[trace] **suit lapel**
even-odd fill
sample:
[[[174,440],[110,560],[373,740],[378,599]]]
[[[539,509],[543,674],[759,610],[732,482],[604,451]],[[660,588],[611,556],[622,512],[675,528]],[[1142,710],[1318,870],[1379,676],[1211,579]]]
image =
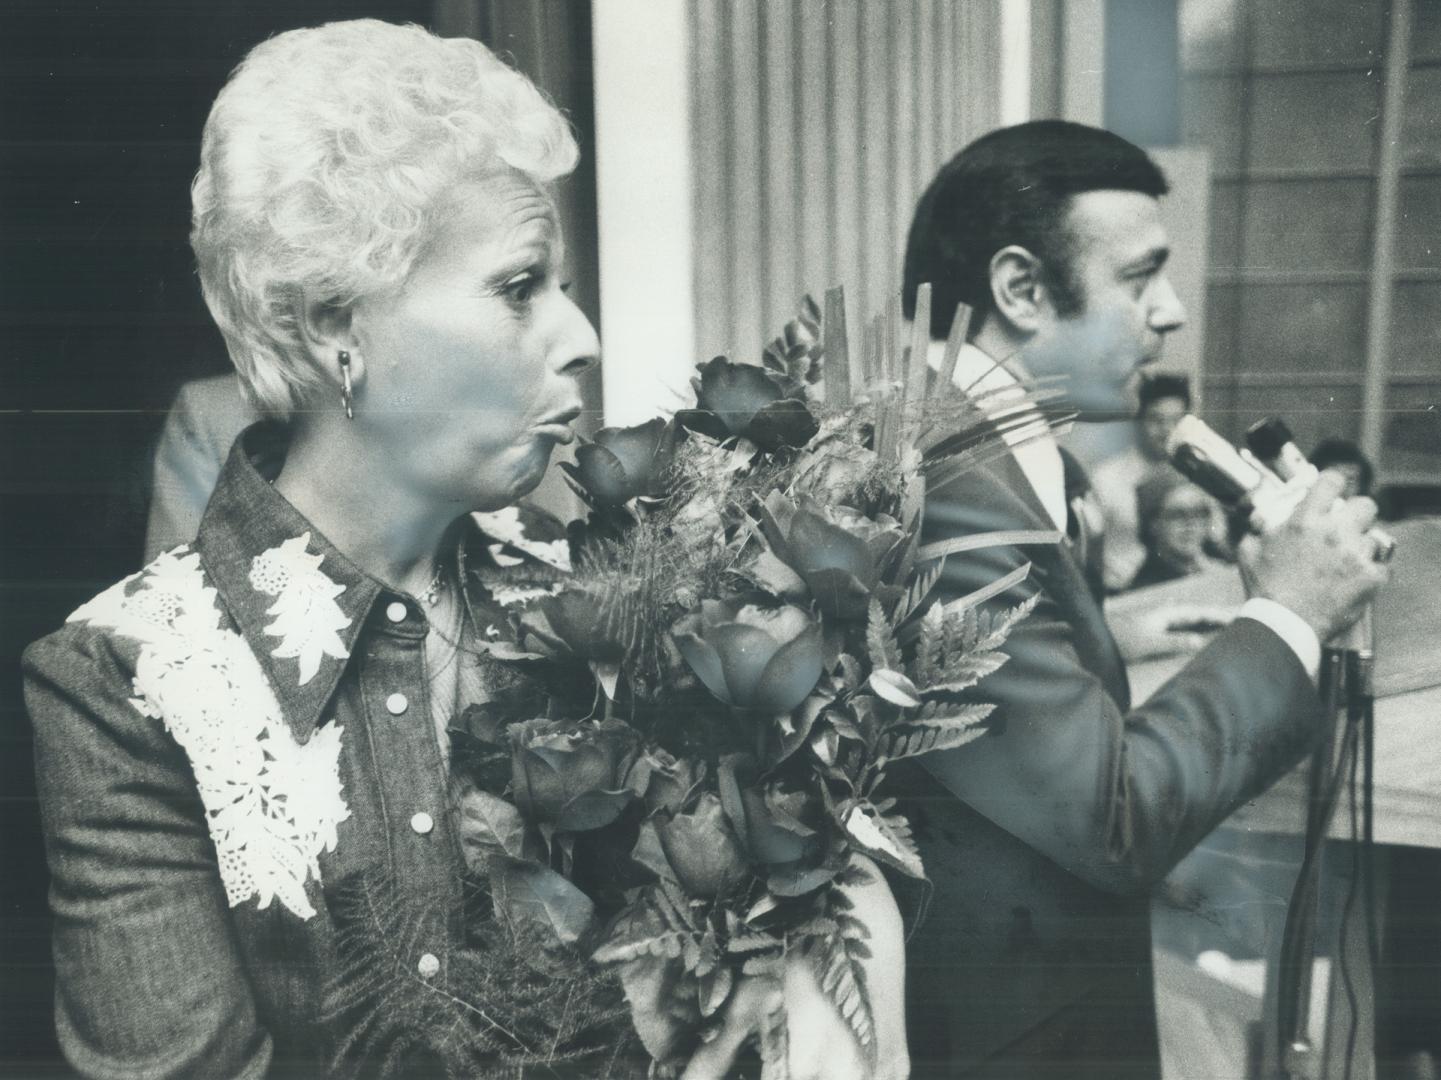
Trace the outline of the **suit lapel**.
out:
[[[1116,644],[1105,621],[1102,609],[1095,599],[1085,574],[1071,550],[1064,544],[1054,548],[1054,571],[1050,585],[1068,620],[1076,630],[1075,646],[1087,666],[1102,682],[1107,692],[1124,712],[1130,709],[1130,691],[1128,678]]]
[[[1052,529],[1056,527],[1034,487],[1016,459],[1013,453],[1007,452],[999,460],[996,470],[1005,481],[1008,489],[1020,496],[1032,513],[1046,529]]]
[[[1062,615],[1075,631],[1073,643],[1086,666],[1101,680],[1107,692],[1125,712],[1130,708],[1130,689],[1123,663],[1099,605],[1092,594],[1084,573],[1067,544],[1026,547],[1035,573],[1058,606]],[[995,468],[1010,490],[1018,494],[1036,519],[1037,527],[1052,528],[1053,524],[1038,495],[1012,454],[1005,454]]]

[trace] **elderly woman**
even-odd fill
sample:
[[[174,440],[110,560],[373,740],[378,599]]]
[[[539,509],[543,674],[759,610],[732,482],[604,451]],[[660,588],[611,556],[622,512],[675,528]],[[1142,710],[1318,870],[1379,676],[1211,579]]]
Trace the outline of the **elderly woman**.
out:
[[[574,167],[578,150],[563,118],[529,82],[472,40],[441,40],[420,29],[360,20],[283,34],[254,48],[219,95],[205,128],[191,234],[205,296],[252,402],[267,419],[237,439],[194,539],[82,606],[61,630],[30,648],[25,664],[53,889],[58,1027],[65,1054],[83,1075],[102,1077],[262,1076],[288,1062],[302,1075],[320,1075],[330,1058],[326,996],[346,959],[338,939],[337,890],[356,879],[381,883],[419,930],[391,943],[407,975],[464,1000],[468,989],[450,969],[464,937],[460,847],[448,807],[446,726],[460,703],[485,696],[477,613],[488,600],[469,572],[485,551],[468,512],[508,507],[537,484],[582,407],[577,376],[597,358],[596,334],[564,291],[563,246],[550,186]],[[720,1076],[771,986],[740,993],[726,1032],[688,1074]],[[879,951],[894,960],[892,907],[881,906]],[[845,1028],[822,1013],[794,1042]],[[797,1060],[797,1076],[822,1067]]]

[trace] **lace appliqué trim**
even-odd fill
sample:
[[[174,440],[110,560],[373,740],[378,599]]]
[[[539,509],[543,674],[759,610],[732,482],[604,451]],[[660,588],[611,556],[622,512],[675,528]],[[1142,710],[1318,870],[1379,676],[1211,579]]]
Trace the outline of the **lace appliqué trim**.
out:
[[[490,586],[491,594],[496,603],[503,607],[514,607],[543,597],[559,594],[564,584],[559,582],[549,586],[535,585],[522,585],[494,584]]]
[[[502,543],[491,546],[490,551],[501,566],[519,565],[520,560],[499,550],[502,544],[506,544],[557,570],[570,573],[572,569],[568,540],[562,539],[551,541],[540,541],[527,537],[518,507],[513,506],[492,512],[473,512],[471,516],[484,533]]]
[[[190,758],[230,906],[234,907],[256,895],[262,910],[275,898],[303,920],[316,914],[304,888],[308,879],[320,880],[318,854],[335,849],[338,824],[349,817],[338,769],[342,729],[334,724],[319,728],[304,746],[293,738],[262,667],[241,635],[225,626],[214,588],[206,585],[198,555],[181,546],[87,603],[69,618],[115,631],[140,643],[132,703],[142,714],[159,719]],[[305,642],[326,640],[322,630],[302,636]],[[277,614],[283,600],[272,609],[279,622],[296,616]],[[126,594],[137,578],[140,586]],[[292,655],[310,655],[302,648]]]
[[[324,555],[307,552],[310,534],[306,532],[262,553],[253,560],[249,575],[251,587],[276,599],[266,613],[275,617],[265,629],[266,634],[282,639],[271,655],[280,658],[295,658],[299,665],[299,685],[305,685],[317,673],[323,656],[344,660],[349,654],[337,632],[349,626],[351,621],[334,601],[346,588],[336,583],[319,569]]]

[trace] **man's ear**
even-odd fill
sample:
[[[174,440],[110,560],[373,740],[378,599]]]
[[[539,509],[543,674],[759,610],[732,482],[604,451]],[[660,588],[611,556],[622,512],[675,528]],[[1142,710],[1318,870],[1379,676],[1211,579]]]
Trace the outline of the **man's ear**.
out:
[[[1010,245],[996,252],[990,262],[990,285],[995,311],[1016,331],[1029,335],[1041,329],[1046,315],[1050,309],[1050,299],[1043,280],[1042,265],[1039,259],[1027,249],[1018,245]]]
[[[340,353],[345,352],[349,358],[352,383],[357,384],[361,380],[364,360],[357,346],[353,331],[351,307],[328,298],[306,292],[299,303],[298,322],[304,344],[316,369],[337,386],[341,383]]]

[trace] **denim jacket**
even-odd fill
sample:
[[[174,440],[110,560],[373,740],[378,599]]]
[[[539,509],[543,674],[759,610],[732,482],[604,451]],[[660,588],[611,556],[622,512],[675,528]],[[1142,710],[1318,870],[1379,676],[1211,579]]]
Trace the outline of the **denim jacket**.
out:
[[[23,660],[52,885],[57,1025],[64,1053],[83,1075],[98,1077],[264,1076],[292,1061],[301,1075],[319,1075],[326,1051],[321,1022],[323,990],[337,970],[335,887],[361,873],[394,889],[401,903],[435,915],[399,945],[416,977],[445,988],[450,954],[461,942],[461,852],[446,796],[447,768],[431,718],[423,646],[429,629],[424,606],[367,575],[336,549],[266,481],[266,428],[256,426],[237,440],[192,545],[177,548],[86,604],[57,632],[31,646]]]

